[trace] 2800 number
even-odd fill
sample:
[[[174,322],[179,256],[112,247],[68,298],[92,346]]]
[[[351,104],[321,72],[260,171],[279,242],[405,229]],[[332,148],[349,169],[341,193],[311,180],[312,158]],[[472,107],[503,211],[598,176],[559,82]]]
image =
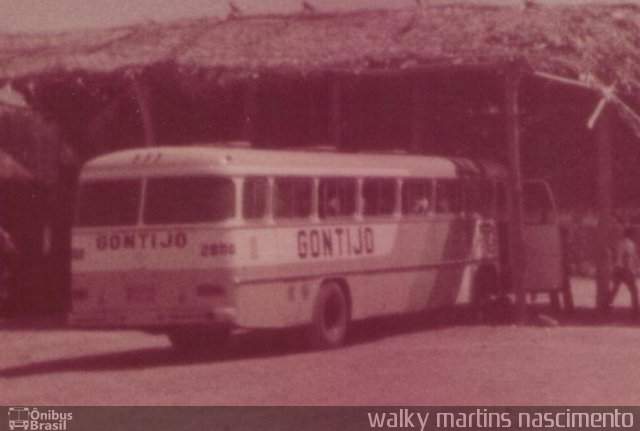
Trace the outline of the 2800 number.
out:
[[[212,243],[210,244],[202,244],[201,247],[201,253],[200,253],[202,257],[212,257],[230,255],[235,255],[235,248],[234,244],[228,243]]]

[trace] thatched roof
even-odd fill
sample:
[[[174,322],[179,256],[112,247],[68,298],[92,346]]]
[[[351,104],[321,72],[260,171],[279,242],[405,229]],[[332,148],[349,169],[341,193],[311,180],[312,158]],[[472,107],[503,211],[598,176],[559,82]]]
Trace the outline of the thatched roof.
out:
[[[150,23],[113,29],[62,33],[51,35],[0,35],[0,77],[11,78],[60,71],[110,72],[128,70],[165,62],[174,62],[186,71],[214,71],[220,79],[239,79],[265,70],[308,73],[334,68],[364,69],[377,68],[405,68],[433,63],[472,64],[496,58],[523,57],[534,69],[575,78],[591,75],[606,83],[616,82],[617,88],[629,94],[635,94],[640,88],[640,6],[582,5],[577,6],[543,5],[525,8],[515,1],[515,6],[429,5],[397,10],[366,11],[327,15],[272,16],[229,19],[202,19],[163,24]]]

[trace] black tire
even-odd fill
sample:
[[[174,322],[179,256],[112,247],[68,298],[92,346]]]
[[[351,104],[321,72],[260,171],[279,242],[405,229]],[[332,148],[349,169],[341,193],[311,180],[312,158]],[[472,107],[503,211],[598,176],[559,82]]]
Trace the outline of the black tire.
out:
[[[185,354],[218,354],[226,350],[232,331],[228,328],[210,328],[204,327],[202,328],[180,328],[169,331],[168,335],[173,347],[177,352]]]
[[[327,349],[341,346],[345,341],[350,318],[349,303],[346,294],[340,285],[335,282],[328,282],[321,286],[314,304],[312,320],[311,324],[308,330],[309,342],[310,346],[315,349]]]

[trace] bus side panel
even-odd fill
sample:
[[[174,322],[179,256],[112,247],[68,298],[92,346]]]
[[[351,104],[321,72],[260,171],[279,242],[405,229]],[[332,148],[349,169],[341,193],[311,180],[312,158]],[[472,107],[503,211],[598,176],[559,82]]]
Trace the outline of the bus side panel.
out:
[[[435,278],[435,267],[441,248],[435,239],[433,221],[428,219],[400,222],[390,254],[378,260],[361,262],[363,274],[351,275],[347,281],[352,291],[352,319],[362,319],[382,315],[396,314],[421,310],[427,307],[429,297]]]
[[[434,225],[434,243],[437,248],[437,255],[436,260],[438,267],[432,289],[429,295],[428,308],[439,308],[454,305],[461,295],[467,267],[472,256],[472,252],[475,223],[475,218],[463,218],[448,216],[439,216]]]
[[[358,275],[349,277],[348,281],[350,285],[353,305],[352,318],[356,320],[377,316],[419,311],[427,307],[429,292],[435,278],[436,270],[398,272],[370,275]]]
[[[393,262],[388,271],[367,275],[360,275],[349,277],[348,284],[352,287],[353,305],[353,318],[358,319],[382,315],[415,312],[427,309],[435,309],[453,305],[461,301],[468,302],[470,298],[470,285],[476,265],[470,261],[479,257],[473,250],[475,246],[476,219],[456,219],[442,215],[437,220],[428,220],[422,223],[400,223],[398,239],[393,251],[393,259],[389,259],[387,263]]]
[[[317,294],[319,284],[317,280],[305,280],[303,281],[260,283],[255,283],[237,286],[235,290],[236,322],[238,326],[249,328],[281,328],[306,324],[311,321],[313,302]]]
[[[74,249],[82,252],[74,261],[74,290],[86,290],[87,300],[74,300],[74,312],[87,316],[117,311],[130,320],[135,309],[153,312],[156,317],[147,319],[150,324],[161,324],[160,310],[170,309],[183,314],[188,309],[194,312],[190,318],[195,318],[203,311],[215,311],[223,307],[232,310],[238,327],[283,327],[309,323],[318,288],[325,278],[343,279],[351,291],[353,319],[417,311],[452,305],[461,300],[468,301],[473,269],[470,259],[482,258],[482,252],[474,252],[474,220],[437,216],[407,221],[331,224],[291,227],[263,227],[223,230],[206,228],[125,230],[95,229],[74,234]],[[197,286],[233,287],[233,297],[221,304],[214,298],[196,296]],[[145,289],[153,290],[154,302],[139,303],[132,295],[145,294]],[[162,247],[172,241],[182,247]],[[184,322],[181,316],[175,323]],[[145,324],[143,319],[134,325]]]
[[[470,302],[471,281],[478,265],[463,263],[446,267],[434,267],[427,270],[373,275],[358,275],[349,277],[347,281],[351,287],[353,306],[352,319],[358,320],[377,316],[417,312],[437,309],[458,304],[465,304]]]

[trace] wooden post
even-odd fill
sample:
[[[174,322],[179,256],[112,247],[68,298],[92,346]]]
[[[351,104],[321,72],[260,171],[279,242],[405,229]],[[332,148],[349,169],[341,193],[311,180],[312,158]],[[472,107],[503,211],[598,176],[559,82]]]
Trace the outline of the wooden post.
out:
[[[133,79],[133,88],[134,96],[139,107],[143,123],[144,139],[144,143],[145,147],[155,146],[156,141],[155,132],[153,124],[153,118],[151,113],[151,109],[148,92],[145,86],[135,77]]]
[[[425,124],[425,113],[426,109],[424,77],[418,74],[413,81],[412,102],[412,119],[411,130],[410,153],[420,153],[424,152]]]
[[[517,321],[524,324],[526,320],[526,295],[524,282],[526,266],[526,260],[524,244],[524,233],[523,190],[522,182],[520,140],[520,134],[518,116],[518,90],[522,75],[521,67],[517,64],[511,64],[506,67],[505,97],[506,123],[506,132],[511,189],[509,234],[510,242],[511,279],[516,297],[516,303]]]
[[[597,189],[596,193],[598,220],[598,247],[596,267],[597,291],[596,304],[599,311],[605,312],[609,305],[609,292],[611,277],[611,265],[609,248],[611,244],[612,221],[611,217],[613,205],[612,196],[612,163],[611,110],[607,105],[600,114],[596,124],[596,151],[598,164],[597,169]]]
[[[338,75],[332,75],[330,79],[330,94],[329,107],[330,111],[329,116],[329,134],[331,142],[337,149],[341,148],[343,139],[342,134],[342,89],[341,77]]]
[[[258,83],[255,79],[251,79],[246,85],[244,91],[244,121],[242,133],[242,136],[245,141],[252,143],[256,140],[256,121],[258,117]]]

